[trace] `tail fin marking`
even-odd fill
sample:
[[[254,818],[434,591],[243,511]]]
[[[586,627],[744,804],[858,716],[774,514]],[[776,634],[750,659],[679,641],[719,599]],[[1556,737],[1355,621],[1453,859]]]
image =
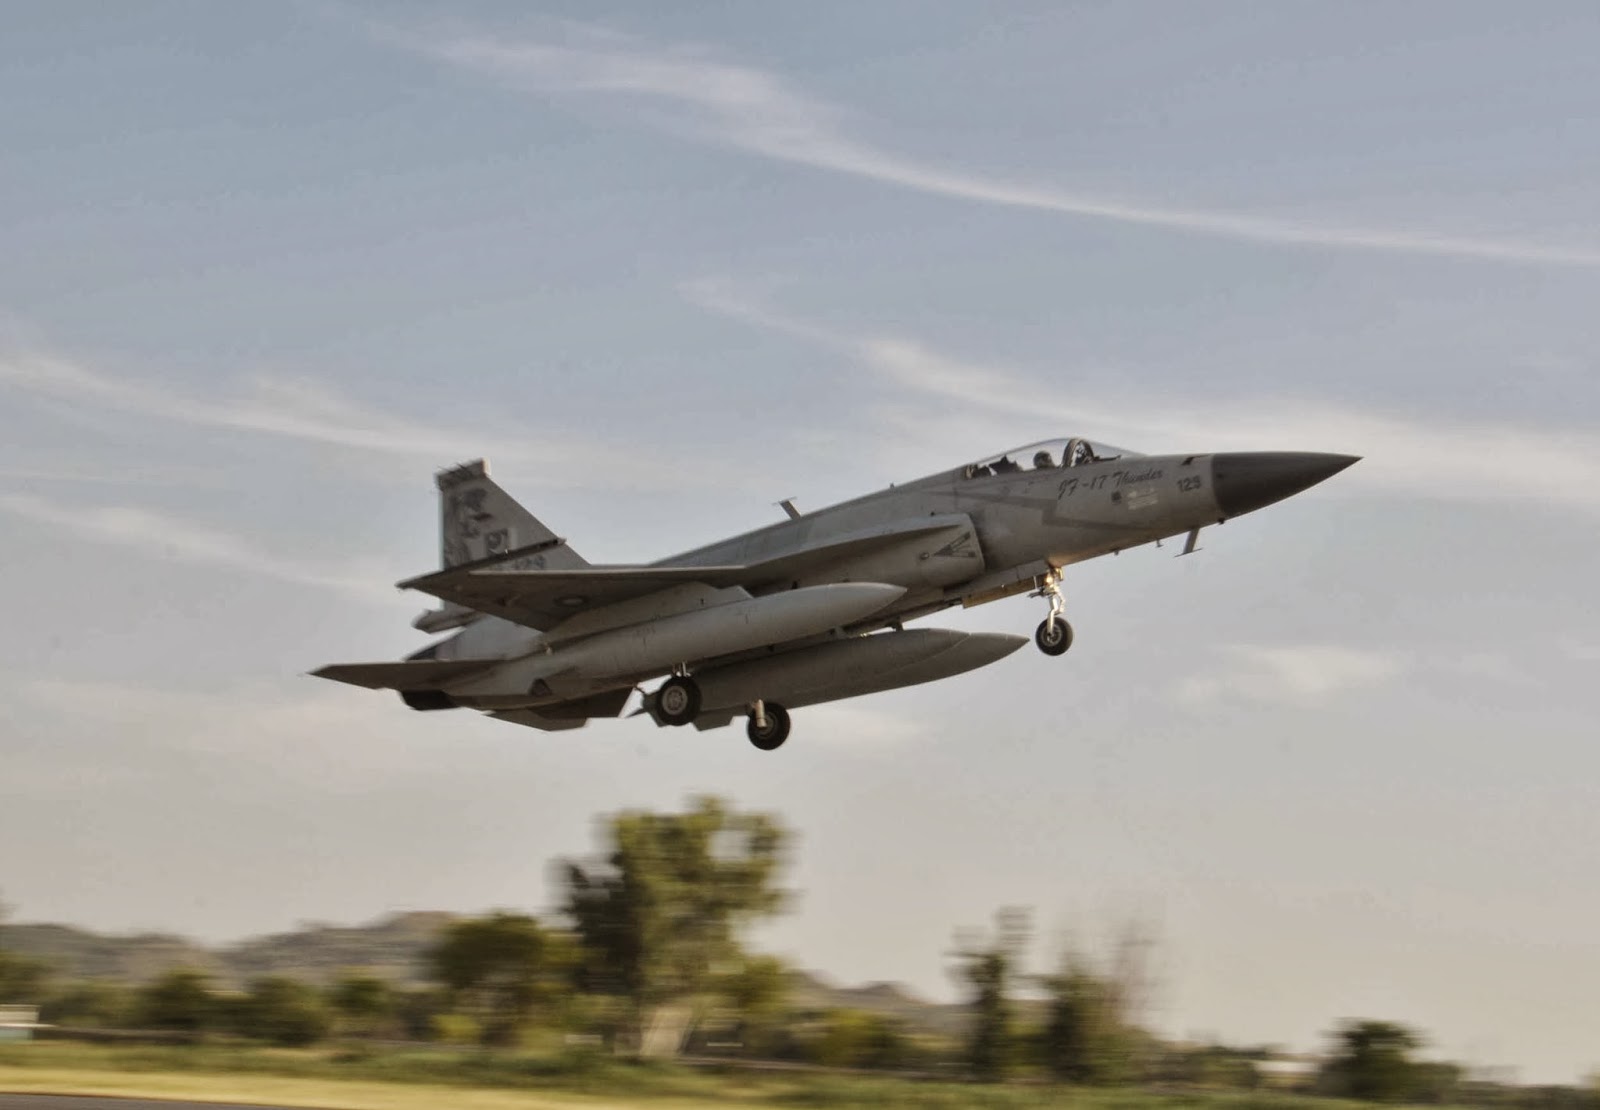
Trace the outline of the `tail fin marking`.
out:
[[[535,548],[530,569],[580,569],[590,564],[490,478],[487,460],[479,459],[437,474],[441,513],[441,564],[445,568],[497,558],[522,549]]]

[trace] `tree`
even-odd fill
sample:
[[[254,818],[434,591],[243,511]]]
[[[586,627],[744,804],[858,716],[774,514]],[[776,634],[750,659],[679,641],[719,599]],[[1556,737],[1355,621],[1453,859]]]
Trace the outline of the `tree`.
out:
[[[1009,991],[1028,933],[1027,910],[1008,907],[997,912],[994,935],[971,934],[957,940],[958,976],[973,992],[971,1003],[973,1017],[968,1046],[968,1062],[972,1077],[980,1082],[997,1082],[1003,1080],[1013,1061],[1015,1047]]]
[[[1335,1093],[1362,1100],[1386,1102],[1403,1101],[1411,1095],[1417,1080],[1416,1065],[1409,1054],[1421,1044],[1419,1037],[1407,1027],[1386,1021],[1363,1020],[1348,1022],[1335,1032],[1335,1051],[1326,1067],[1326,1078]]]
[[[35,1002],[45,993],[49,978],[49,967],[42,962],[26,958],[0,949],[0,1003]]]
[[[773,817],[731,812],[719,799],[704,797],[682,815],[629,811],[614,816],[609,823],[610,852],[604,865],[565,864],[566,912],[574,923],[583,951],[579,986],[620,999],[625,1009],[617,1032],[620,1046],[645,1055],[677,1053],[693,1026],[697,1009],[711,990],[716,973],[739,958],[738,931],[751,920],[778,911],[785,895],[775,886],[788,836]]]
[[[352,971],[345,974],[330,988],[328,996],[330,1004],[345,1021],[348,1029],[364,1036],[373,1036],[392,1018],[396,1010],[396,1000],[394,990],[387,980],[372,975]]]
[[[313,1044],[325,1038],[331,1030],[332,1020],[326,1003],[318,992],[306,984],[288,977],[275,976],[256,979],[236,1010],[236,1033],[286,1047],[297,1047]]]
[[[213,1021],[216,1011],[207,976],[199,971],[176,969],[140,988],[136,995],[135,1010],[137,1024],[144,1028],[198,1034],[209,1028]]]
[[[452,1004],[477,1022],[483,1044],[492,1046],[513,1044],[538,1003],[552,994],[554,976],[560,971],[560,940],[528,915],[503,912],[453,923],[427,955],[430,977],[447,988]]]
[[[48,966],[42,962],[14,954],[0,946],[0,1004],[37,1001],[44,993],[49,975]],[[0,925],[4,924],[9,908],[0,901]]]
[[[1061,1081],[1090,1085],[1111,1085],[1131,1081],[1138,1069],[1139,1057],[1149,1038],[1137,1025],[1148,991],[1148,961],[1154,943],[1149,929],[1134,920],[1120,926],[1109,954],[1095,955],[1070,943],[1064,947],[1056,973],[1036,980],[1047,994],[1047,1019],[1039,1041],[1041,1060],[1053,1077]]]
[[[789,990],[789,970],[781,960],[771,956],[749,956],[737,965],[734,970],[722,976],[718,985],[719,992],[735,1016],[738,1040],[748,1049],[760,1052],[771,1050],[775,1028],[783,1012]]]

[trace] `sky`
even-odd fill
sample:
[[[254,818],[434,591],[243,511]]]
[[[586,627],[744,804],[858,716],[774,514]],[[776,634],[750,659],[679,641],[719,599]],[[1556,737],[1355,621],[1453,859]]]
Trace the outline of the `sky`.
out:
[[[843,983],[890,979],[950,999],[952,937],[1008,906],[1032,907],[1035,971],[1138,922],[1156,937],[1149,1021],[1163,1033],[1315,1049],[1342,1018],[1402,1020],[1425,1032],[1431,1055],[1566,1083],[1600,1066],[1593,985],[1600,980],[1600,594],[1595,573],[1600,507],[1600,12],[1591,3],[1013,4],[91,4],[0,3],[0,596],[0,890],[19,918],[224,939],[415,909],[556,908],[550,860],[594,851],[600,816],[628,807],[674,808],[703,791],[782,815],[796,834],[793,910],[758,933],[760,945]],[[433,470],[484,454],[502,484],[593,562],[647,561],[779,519],[783,497],[807,510],[1046,437],[1075,434],[1154,451],[1316,450],[1365,456],[1326,485],[1205,534],[1194,558],[1149,548],[1072,567],[1064,581],[1077,644],[1059,660],[1030,650],[944,683],[801,711],[781,753],[756,753],[737,729],[699,733],[626,720],[544,735],[463,713],[413,714],[391,697],[305,677],[324,662],[393,659],[425,643],[408,622],[429,600],[391,585],[437,565]],[[1029,634],[1043,603],[1014,599],[924,623]]]

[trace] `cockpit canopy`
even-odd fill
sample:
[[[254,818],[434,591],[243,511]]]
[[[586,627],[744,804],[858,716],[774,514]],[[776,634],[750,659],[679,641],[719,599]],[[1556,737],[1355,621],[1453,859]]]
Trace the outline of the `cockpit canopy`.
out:
[[[1017,448],[966,466],[961,471],[962,478],[975,478],[1026,470],[1044,470],[1078,466],[1124,457],[1139,457],[1139,453],[1095,442],[1079,437],[1049,440]]]

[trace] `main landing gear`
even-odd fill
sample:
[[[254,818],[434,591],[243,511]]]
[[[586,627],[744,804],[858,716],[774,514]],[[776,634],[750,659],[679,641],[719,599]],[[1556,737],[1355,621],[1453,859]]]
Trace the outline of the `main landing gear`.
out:
[[[772,751],[781,746],[789,736],[791,726],[789,712],[782,706],[773,702],[758,701],[751,707],[747,727],[747,736],[753,746],[762,751]]]
[[[1050,606],[1049,616],[1037,627],[1034,637],[1036,645],[1046,655],[1058,656],[1064,653],[1071,647],[1073,640],[1073,629],[1063,616],[1065,601],[1060,589],[1061,573],[1057,567],[1045,575],[1039,588],[1031,596],[1048,598]]]
[[[692,723],[699,714],[702,699],[699,687],[692,677],[681,673],[669,678],[657,691],[655,695],[657,713],[663,724],[680,727]]]
[[[698,685],[688,674],[678,673],[668,678],[650,697],[655,718],[663,725],[679,727],[693,723],[700,714],[703,696]],[[761,751],[772,751],[782,746],[790,734],[791,724],[789,712],[779,703],[758,700],[750,705],[747,727],[747,737],[752,745]]]

